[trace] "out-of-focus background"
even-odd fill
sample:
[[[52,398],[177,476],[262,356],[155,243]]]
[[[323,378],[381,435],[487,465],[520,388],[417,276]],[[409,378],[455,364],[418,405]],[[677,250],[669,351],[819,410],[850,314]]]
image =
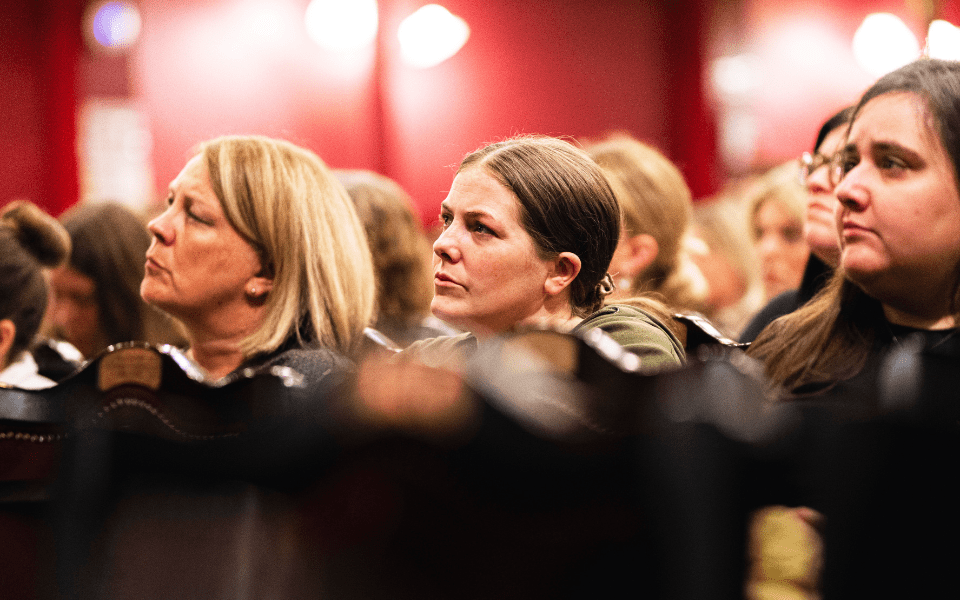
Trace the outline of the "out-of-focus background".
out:
[[[543,0],[441,0],[443,9],[421,0],[148,0],[117,2],[71,0],[10,0],[0,4],[0,202],[27,197],[56,215],[80,200],[111,198],[145,211],[157,203],[197,142],[221,134],[256,133],[285,138],[314,150],[332,167],[373,169],[395,179],[409,191],[425,224],[432,224],[460,157],[481,144],[524,132],[588,138],[623,130],[662,149],[683,171],[697,199],[715,194],[728,180],[757,172],[809,149],[821,122],[852,101],[881,74],[915,58],[925,46],[939,56],[960,56],[960,2],[929,0]]]

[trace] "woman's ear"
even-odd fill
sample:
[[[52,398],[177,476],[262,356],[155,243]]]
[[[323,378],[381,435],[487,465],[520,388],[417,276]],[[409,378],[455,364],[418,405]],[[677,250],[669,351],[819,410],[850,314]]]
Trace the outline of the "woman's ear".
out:
[[[655,260],[659,251],[659,245],[655,238],[648,234],[639,234],[624,238],[623,243],[626,256],[622,257],[620,277],[625,277],[632,281],[638,275],[646,270]]]
[[[245,292],[248,298],[255,301],[264,299],[270,291],[272,291],[274,281],[272,276],[267,276],[258,274],[250,278],[246,284],[245,288]]]
[[[545,292],[552,296],[558,295],[570,285],[580,272],[581,268],[581,260],[576,254],[569,252],[562,252],[553,260],[553,270],[548,276],[545,283]]]
[[[9,354],[14,342],[16,334],[16,325],[9,319],[2,319],[0,322],[0,369],[6,367],[10,358]]]

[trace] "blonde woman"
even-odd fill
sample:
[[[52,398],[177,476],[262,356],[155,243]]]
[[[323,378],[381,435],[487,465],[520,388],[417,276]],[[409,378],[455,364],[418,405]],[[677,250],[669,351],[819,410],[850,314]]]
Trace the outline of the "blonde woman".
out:
[[[363,330],[373,319],[375,291],[372,263],[363,230],[349,197],[316,154],[284,141],[252,136],[221,137],[204,143],[171,184],[166,210],[147,225],[154,239],[148,251],[141,297],[181,321],[188,341],[187,355],[216,379],[247,365],[286,362],[300,351],[323,349],[310,355],[320,374],[331,364],[340,364],[357,346]]]
[[[806,191],[798,180],[796,163],[791,161],[773,168],[765,173],[748,201],[753,243],[759,260],[766,301],[782,293],[799,287],[810,253],[810,247],[804,235],[807,205]]]
[[[695,283],[699,274],[685,250],[685,241],[691,227],[692,211],[692,195],[679,169],[655,148],[625,135],[619,135],[587,147],[587,152],[602,168],[621,207],[623,223],[619,242],[610,265],[610,270],[617,287],[614,297],[625,298],[646,292],[656,292],[674,309],[703,309],[704,298],[697,292]]]

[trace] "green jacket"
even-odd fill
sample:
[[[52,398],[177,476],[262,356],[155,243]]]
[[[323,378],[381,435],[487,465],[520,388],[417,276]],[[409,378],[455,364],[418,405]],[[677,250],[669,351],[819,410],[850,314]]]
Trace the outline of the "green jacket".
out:
[[[683,346],[676,336],[652,316],[640,309],[629,305],[613,304],[604,307],[585,319],[570,332],[579,336],[593,329],[600,329],[625,349],[640,357],[642,369],[649,370],[677,368],[683,364],[685,357]],[[400,353],[400,358],[416,360],[429,366],[455,368],[462,366],[478,348],[478,341],[470,332],[454,336],[445,336],[416,342]]]

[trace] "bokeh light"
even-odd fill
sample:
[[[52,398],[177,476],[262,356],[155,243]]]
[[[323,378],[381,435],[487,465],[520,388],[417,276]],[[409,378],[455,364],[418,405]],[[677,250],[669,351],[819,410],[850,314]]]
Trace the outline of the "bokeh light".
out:
[[[130,2],[110,1],[92,7],[88,14],[87,27],[88,38],[90,37],[103,48],[118,50],[127,48],[134,44],[138,38],[141,30],[141,19],[140,14],[136,6]]]
[[[935,20],[929,25],[927,44],[927,50],[930,57],[948,60],[960,60],[960,29],[947,21],[941,20]]]
[[[441,63],[454,55],[464,46],[470,35],[470,28],[463,19],[450,13],[446,8],[435,4],[430,4],[422,7],[402,21],[398,29],[398,37],[401,48],[401,58],[407,64],[416,68],[428,68]]]
[[[305,21],[308,34],[313,41],[322,47],[336,51],[346,51],[360,49],[372,43],[376,37],[378,25],[378,9],[376,0],[312,0],[306,10]]]
[[[916,60],[920,54],[920,46],[914,34],[900,18],[890,13],[875,13],[867,16],[856,32],[853,39],[853,52],[858,63],[869,73],[878,77]]]

